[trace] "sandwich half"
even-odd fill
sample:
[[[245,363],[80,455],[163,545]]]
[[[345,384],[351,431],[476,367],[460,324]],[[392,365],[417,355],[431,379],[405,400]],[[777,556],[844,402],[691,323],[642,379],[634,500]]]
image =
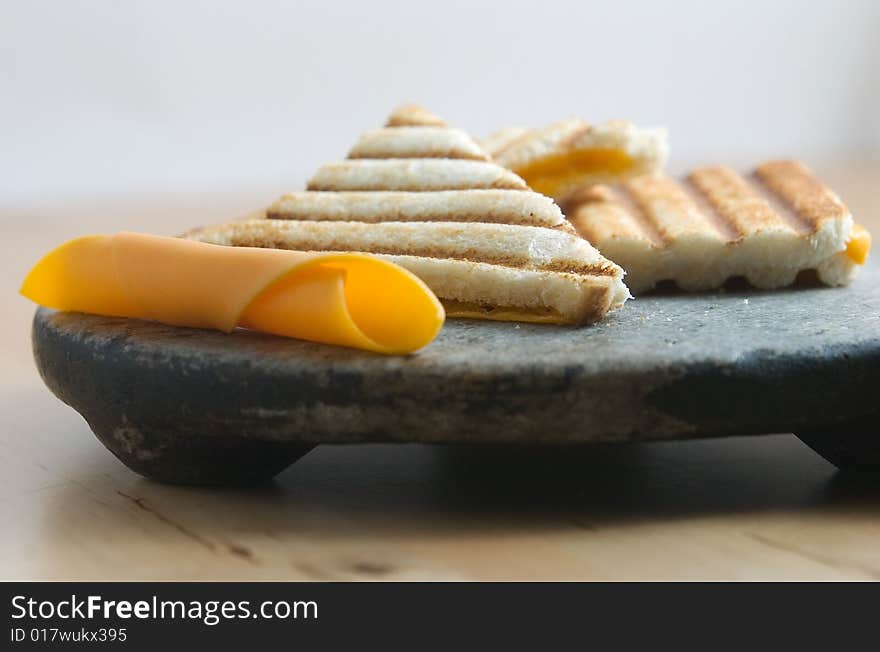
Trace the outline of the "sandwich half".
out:
[[[725,166],[698,167],[679,182],[664,175],[642,175],[615,186],[601,185],[582,189],[565,203],[564,209],[577,231],[596,245],[603,254],[618,262],[628,272],[627,283],[634,293],[649,290],[660,281],[672,281],[685,291],[719,288],[728,278],[743,277],[755,288],[771,289],[791,285],[801,272],[810,271],[826,286],[848,285],[865,262],[872,242],[867,230],[854,223],[852,215],[837,195],[798,161],[779,160],[762,163],[749,175],[740,175]]]
[[[580,188],[589,184],[616,182],[637,175],[662,171],[668,156],[667,132],[661,128],[641,128],[623,120],[594,125],[579,119],[570,119],[536,129],[508,128],[494,134],[481,143],[493,160],[521,177],[532,189],[561,201]]]
[[[593,323],[621,306],[630,296],[620,267],[603,257],[591,244],[577,234],[553,200],[531,190],[519,176],[494,162],[470,137],[419,106],[408,105],[395,110],[384,127],[363,134],[344,161],[323,165],[309,180],[306,191],[286,194],[267,208],[263,217],[190,231],[185,237],[223,245],[283,248],[308,251],[361,252],[379,256],[407,268],[425,281],[442,301],[450,317],[566,324]]]

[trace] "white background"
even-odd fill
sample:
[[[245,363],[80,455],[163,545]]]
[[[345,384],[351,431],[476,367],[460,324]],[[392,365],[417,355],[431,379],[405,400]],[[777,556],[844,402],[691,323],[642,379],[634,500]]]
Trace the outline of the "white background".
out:
[[[880,1],[862,0],[694,2],[602,1],[492,2],[339,1],[243,2],[0,0],[0,201],[5,203],[137,192],[218,192],[247,187],[295,190],[321,162],[341,158],[360,131],[380,124],[394,104],[417,101],[478,136],[508,124],[539,124],[576,114],[596,122],[615,117],[670,127],[674,169],[698,162],[751,163],[765,156],[796,155],[810,162],[876,158],[880,147]]]

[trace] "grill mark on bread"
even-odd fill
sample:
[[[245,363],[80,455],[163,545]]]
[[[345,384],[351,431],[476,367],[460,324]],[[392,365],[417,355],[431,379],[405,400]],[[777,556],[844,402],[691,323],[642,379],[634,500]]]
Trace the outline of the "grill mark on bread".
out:
[[[653,216],[637,193],[633,192],[631,185],[627,183],[612,189],[612,195],[614,199],[634,220],[641,230],[644,237],[651,242],[654,247],[664,248],[668,243],[654,221]]]
[[[592,129],[591,125],[580,119],[572,119],[554,123],[535,129],[528,130],[518,137],[512,139],[493,153],[493,158],[506,167],[513,169],[517,169],[552,154],[560,154],[571,150],[574,144]]]
[[[850,213],[848,209],[834,192],[811,173],[808,168],[796,161],[782,160],[765,162],[754,171],[754,176],[799,220],[809,226],[811,231],[817,230],[822,222],[829,219],[842,219]]]
[[[707,198],[700,188],[693,181],[689,175],[680,181],[679,186],[684,194],[688,196],[705,219],[706,225],[716,233],[726,242],[734,242],[740,239],[743,235],[734,224],[727,219]]]
[[[557,228],[568,224],[559,208],[549,198],[533,193],[524,193],[517,190],[472,189],[460,191],[427,191],[416,193],[401,191],[387,191],[365,192],[360,191],[334,192],[308,191],[284,195],[269,207],[266,216],[272,219],[331,221],[356,221],[375,223],[396,221],[409,222],[471,222],[527,225]]]
[[[722,236],[718,234],[713,224],[683,187],[674,180],[664,175],[644,175],[630,180],[627,184],[633,194],[650,214],[652,222],[666,246],[672,245],[678,240],[696,235],[705,235],[714,236],[721,240]]]
[[[769,228],[788,227],[783,217],[776,213],[764,198],[755,193],[744,178],[729,168],[719,166],[715,167],[698,168],[691,173],[688,178],[701,192],[708,202],[726,222],[730,224],[741,237]]]
[[[809,221],[797,213],[784,197],[778,194],[755,172],[745,176],[746,181],[754,193],[763,198],[788,226],[798,233],[804,235],[808,235],[814,232],[818,224]]]
[[[398,159],[446,159],[461,160],[490,161],[488,155],[481,155],[468,152],[462,149],[456,149],[450,148],[445,150],[438,149],[406,152],[398,150],[393,153],[393,158]],[[350,160],[388,160],[392,157],[387,153],[376,152],[350,152],[347,158]]]
[[[280,209],[270,208],[266,214],[266,219],[272,219],[292,221],[331,221],[335,222],[352,221],[374,224],[393,221],[399,221],[411,223],[434,222],[501,224],[526,225],[567,231],[567,225],[562,222],[556,223],[542,220],[524,221],[516,221],[522,216],[512,214],[506,215],[501,213],[492,215],[461,214],[444,212],[428,213],[415,217],[409,217],[399,214],[395,214],[385,218],[375,219],[368,219],[355,213],[344,219],[335,217],[329,214],[316,211],[304,216],[295,215]]]
[[[228,239],[231,246],[256,247],[330,253],[358,253],[409,256],[442,260],[446,259],[477,263],[483,263],[515,269],[531,269],[583,276],[617,276],[617,270],[610,266],[601,263],[577,265],[569,261],[560,260],[534,264],[525,257],[496,255],[475,252],[449,252],[439,248],[410,248],[392,244],[367,246],[354,248],[334,245],[329,243],[325,246],[317,246],[312,242],[294,241],[251,238],[233,236]]]
[[[331,237],[323,241],[307,234],[284,234],[265,230],[249,228],[242,232],[233,225],[193,233],[190,237],[226,245],[334,253],[357,252],[362,253],[420,257],[424,258],[457,260],[476,263],[483,263],[515,269],[528,269],[584,276],[619,276],[619,270],[614,264],[602,259],[595,263],[583,263],[570,259],[553,259],[543,262],[532,261],[526,252],[515,255],[482,251],[477,248],[458,251],[451,251],[437,244],[420,247],[397,242],[358,243],[355,247],[343,237]]]
[[[488,155],[463,131],[447,127],[426,126],[422,127],[411,126],[406,128],[390,127],[365,132],[349,152],[348,159],[357,159],[448,158],[453,159],[489,161]]]
[[[655,249],[658,245],[650,240],[641,226],[631,212],[627,211],[615,197],[610,186],[596,185],[584,187],[575,192],[564,204],[563,211],[575,231],[589,242],[604,245],[608,238],[613,239],[618,237],[635,238],[645,241]]]
[[[479,144],[488,155],[493,159],[500,154],[516,140],[531,132],[531,129],[520,127],[511,127],[495,132],[486,138],[481,140]]]
[[[493,162],[458,159],[390,159],[352,159],[323,165],[307,184],[307,189],[313,191],[405,191],[414,192],[448,190],[485,189],[506,189],[529,191],[528,186],[520,177]]]
[[[495,147],[491,153],[491,158],[504,166],[507,159],[511,157],[511,152],[516,152],[523,142],[528,142],[533,136],[536,130],[528,129],[517,135],[510,138],[500,145]]]

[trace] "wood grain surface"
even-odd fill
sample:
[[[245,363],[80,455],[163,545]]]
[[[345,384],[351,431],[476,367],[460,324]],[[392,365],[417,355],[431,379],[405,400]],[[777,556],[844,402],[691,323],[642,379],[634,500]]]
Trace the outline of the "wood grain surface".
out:
[[[128,229],[172,234],[198,224],[218,221],[267,203],[284,189],[260,188],[237,192],[221,190],[187,196],[127,196],[70,200],[48,196],[44,201],[2,206],[3,243],[0,342],[3,363],[0,392],[0,579],[84,579],[645,580],[757,579],[762,580],[880,580],[880,480],[846,477],[789,434],[753,438],[565,449],[512,449],[391,445],[319,447],[267,486],[242,491],[166,487],[143,479],[127,470],[95,440],[84,420],[46,391],[30,359],[29,326],[34,307],[16,293],[24,274],[43,252],[75,235]],[[818,166],[861,221],[880,234],[879,167],[874,165]]]

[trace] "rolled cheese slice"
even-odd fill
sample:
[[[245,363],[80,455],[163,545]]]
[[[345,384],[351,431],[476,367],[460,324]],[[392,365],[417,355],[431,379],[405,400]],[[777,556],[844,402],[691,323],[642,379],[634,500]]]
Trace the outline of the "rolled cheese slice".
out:
[[[71,240],[49,253],[30,271],[21,288],[21,294],[40,305],[55,309],[152,320],[171,325],[232,331],[236,326],[317,342],[353,347],[388,354],[407,354],[431,343],[445,320],[444,308],[428,287],[413,274],[392,263],[362,254],[327,254],[270,249],[220,246],[174,238],[131,233],[92,235]]]

